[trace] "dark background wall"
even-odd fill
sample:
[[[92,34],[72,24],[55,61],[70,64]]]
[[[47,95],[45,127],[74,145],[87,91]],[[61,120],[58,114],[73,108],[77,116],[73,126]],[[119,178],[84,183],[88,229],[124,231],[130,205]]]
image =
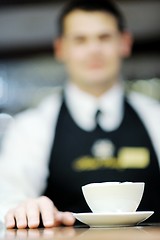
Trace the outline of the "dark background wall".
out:
[[[54,58],[54,52],[52,48],[52,41],[57,32],[56,23],[57,16],[64,1],[30,0],[0,0],[0,107],[5,111],[14,114],[37,103],[42,98],[46,95],[52,92],[53,87],[63,84],[65,77],[65,72],[63,68]],[[135,39],[133,49],[133,54],[131,58],[124,62],[123,74],[127,80],[127,87],[143,92],[160,100],[160,82],[159,84],[160,73],[160,0],[118,0],[117,2],[126,16],[129,28],[133,34]]]

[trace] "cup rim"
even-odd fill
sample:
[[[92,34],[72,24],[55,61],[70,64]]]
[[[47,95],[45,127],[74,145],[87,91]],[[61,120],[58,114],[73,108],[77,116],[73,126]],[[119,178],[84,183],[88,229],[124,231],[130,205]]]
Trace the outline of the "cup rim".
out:
[[[101,187],[106,186],[115,186],[124,185],[122,186],[127,185],[133,185],[131,184],[136,185],[144,185],[145,187],[145,183],[143,182],[132,182],[126,181],[124,182],[94,182],[86,184],[82,186],[82,190],[84,188],[94,187],[98,187],[103,186]]]

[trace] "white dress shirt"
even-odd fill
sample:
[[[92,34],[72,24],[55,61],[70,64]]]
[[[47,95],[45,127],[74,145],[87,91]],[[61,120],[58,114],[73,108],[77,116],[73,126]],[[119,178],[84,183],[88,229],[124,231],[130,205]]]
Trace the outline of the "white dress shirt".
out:
[[[124,91],[120,84],[115,85],[112,89],[98,98],[88,94],[87,93],[80,90],[79,88],[72,84],[68,84],[65,92],[67,105],[73,118],[78,126],[87,131],[90,131],[94,129],[96,123],[95,122],[95,115],[98,109],[100,110],[102,114],[101,114],[99,119],[99,123],[102,128],[102,129],[110,131],[116,129],[120,124],[122,120],[123,114],[123,101]]]

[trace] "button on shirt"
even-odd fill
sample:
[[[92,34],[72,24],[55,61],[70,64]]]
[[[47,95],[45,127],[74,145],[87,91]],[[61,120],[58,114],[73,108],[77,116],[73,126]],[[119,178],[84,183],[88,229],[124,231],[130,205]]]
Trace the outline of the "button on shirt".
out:
[[[123,104],[124,98],[123,100],[124,91],[121,85],[119,84],[118,84],[102,96],[98,98],[92,96],[82,91],[74,85],[72,84],[68,84],[65,92],[67,105],[74,120],[77,124],[78,126],[87,131],[90,131],[94,129],[96,125],[95,119],[95,115],[98,109],[101,113],[98,118],[99,122],[99,124],[103,130],[111,131],[117,128],[120,124],[122,120],[124,110],[123,108]]]

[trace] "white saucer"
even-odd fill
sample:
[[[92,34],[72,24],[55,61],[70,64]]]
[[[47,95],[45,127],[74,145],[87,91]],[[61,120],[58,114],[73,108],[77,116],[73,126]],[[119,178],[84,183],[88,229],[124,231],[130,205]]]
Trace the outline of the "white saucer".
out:
[[[152,211],[136,211],[138,212],[133,212],[115,213],[91,213],[93,212],[87,213],[73,213],[74,217],[83,223],[84,223],[90,226],[91,227],[115,227],[128,226],[132,226],[141,222],[145,220],[151,216],[154,212]]]

